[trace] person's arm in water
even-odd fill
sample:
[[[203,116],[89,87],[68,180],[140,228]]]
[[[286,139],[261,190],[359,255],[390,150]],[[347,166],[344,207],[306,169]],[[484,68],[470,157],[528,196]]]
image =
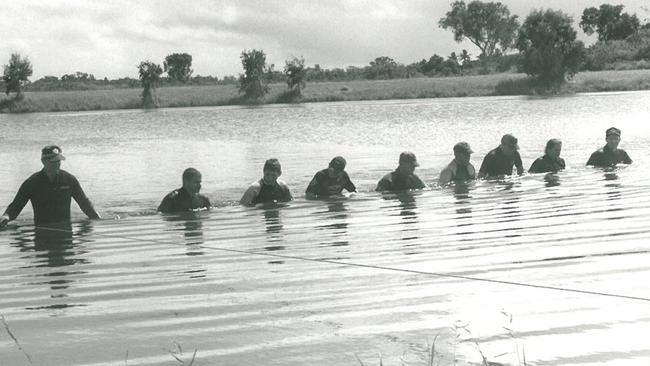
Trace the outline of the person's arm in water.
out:
[[[30,196],[28,182],[24,182],[19,189],[16,195],[13,200],[9,205],[4,213],[0,218],[0,228],[3,228],[7,225],[9,221],[14,220],[20,213],[29,200]]]
[[[632,160],[627,153],[628,152],[623,151],[623,161],[621,161],[625,164],[632,164]]]
[[[241,205],[248,206],[253,206],[253,202],[254,200],[257,196],[258,195],[261,188],[259,184],[259,182],[254,182],[256,183],[251,184],[245,192],[239,201]]]
[[[492,163],[492,154],[488,153],[484,158],[482,162],[481,166],[479,170],[478,177],[479,179],[483,179],[488,177],[488,172],[489,168]]]
[[[344,184],[343,188],[347,190],[348,192],[352,193],[356,192],[356,187],[351,180],[348,175],[347,172],[343,172],[344,176]]]
[[[314,175],[307,188],[305,193],[305,197],[308,199],[314,199],[318,198],[319,173],[318,175],[318,173]]]
[[[213,207],[208,197],[207,196],[203,196],[204,202],[204,207],[209,210],[210,209]]]
[[[529,168],[528,172],[531,173],[543,173],[544,171],[544,169],[542,167],[542,160],[538,158],[533,162]]]
[[[450,168],[446,167],[441,171],[439,179],[439,184],[440,186],[444,186],[448,184],[452,179],[452,172]]]
[[[601,166],[603,165],[600,159],[600,155],[599,151],[595,151],[597,152],[592,153],[589,159],[586,164],[588,166]]]
[[[392,183],[390,179],[390,172],[389,174],[383,177],[378,183],[375,189],[375,191],[379,192],[390,191],[392,187]]]
[[[515,154],[515,161],[514,159],[516,170],[517,170],[517,174],[520,175],[524,174],[524,170],[522,161],[519,153],[518,150]]]
[[[284,181],[277,180],[277,184],[279,184],[282,189],[282,196],[281,201],[284,202],[288,202],[293,200],[293,198],[289,188]]]
[[[73,179],[72,192],[72,196],[79,206],[84,213],[91,219],[99,219],[101,218],[94,208],[91,202],[85,194],[80,185],[77,179]]]
[[[172,191],[164,197],[157,209],[157,211],[164,213],[169,213],[173,211],[172,199],[177,193],[176,191]]]
[[[426,185],[417,175],[413,174],[413,188],[411,189],[422,189],[426,188]]]

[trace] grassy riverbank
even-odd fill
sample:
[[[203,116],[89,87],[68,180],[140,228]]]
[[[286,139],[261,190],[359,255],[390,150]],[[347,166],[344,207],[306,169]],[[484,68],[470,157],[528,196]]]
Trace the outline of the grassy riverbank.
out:
[[[389,80],[309,83],[303,93],[303,102],[314,102],[452,97],[511,95],[521,95],[534,94],[533,88],[524,74],[504,73],[480,76],[470,76]],[[24,92],[24,99],[16,103],[11,112],[22,112],[80,111],[140,108],[141,89],[114,89],[110,90],[84,91]],[[232,105],[243,104],[236,85],[216,85],[212,86],[163,87],[157,89],[161,107],[182,107]],[[581,72],[573,80],[562,87],[561,93],[643,90],[650,90],[650,70]],[[264,103],[280,103],[286,100],[283,95],[287,89],[285,84],[271,84],[271,91],[265,99]],[[0,111],[10,112],[8,98],[0,99]]]

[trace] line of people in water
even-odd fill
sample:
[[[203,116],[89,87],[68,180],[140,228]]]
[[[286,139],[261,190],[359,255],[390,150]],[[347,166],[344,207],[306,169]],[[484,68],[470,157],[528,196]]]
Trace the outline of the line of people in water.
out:
[[[14,199],[0,218],[0,229],[18,216],[26,204],[31,201],[34,213],[34,222],[37,227],[45,224],[70,220],[70,205],[73,198],[89,219],[100,219],[99,215],[84,192],[75,176],[61,169],[61,161],[65,159],[59,146],[47,145],[41,151],[42,170],[33,174],[22,183]],[[524,173],[517,138],[507,133],[501,139],[500,145],[487,153],[477,174],[469,159],[473,152],[468,143],[459,141],[453,148],[454,158],[440,173],[439,184],[444,185],[455,182],[484,178],[511,175],[514,167],[518,176]],[[281,163],[273,158],[266,161],[263,168],[263,177],[249,186],[239,201],[241,205],[252,206],[262,203],[291,201],[293,197],[286,183],[278,178],[282,175]],[[209,199],[200,193],[201,185],[201,173],[192,167],[182,173],[182,186],[166,195],[157,210],[166,213],[206,209],[211,207]],[[356,192],[356,188],[345,170],[346,160],[339,155],[330,161],[328,168],[318,171],[310,182],[306,190],[306,199],[324,198],[341,194],[344,189],[350,192]],[[381,178],[377,184],[376,191],[391,192],[426,188],[425,183],[414,173],[418,164],[415,154],[405,151],[400,154],[398,167]],[[631,164],[632,160],[624,150],[618,148],[622,132],[618,128],[612,127],[606,130],[606,145],[593,153],[586,164],[601,167],[613,166],[620,163]],[[557,139],[549,139],[546,145],[545,154],[533,162],[528,171],[532,173],[556,172],[565,168],[565,161],[560,157],[562,142]]]

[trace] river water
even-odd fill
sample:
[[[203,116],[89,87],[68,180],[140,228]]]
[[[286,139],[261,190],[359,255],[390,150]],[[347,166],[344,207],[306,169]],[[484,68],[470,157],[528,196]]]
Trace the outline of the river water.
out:
[[[73,202],[72,236],[60,231],[54,247],[42,248],[29,205],[0,237],[0,365],[168,365],[189,364],[194,354],[196,365],[426,365],[433,344],[434,364],[449,365],[487,361],[510,365],[638,365],[650,363],[650,343],[646,334],[650,324],[649,241],[650,92],[580,94],[555,98],[499,97],[206,108],[0,115],[0,205],[8,204],[24,179],[40,168],[40,147],[55,142],[67,157],[62,168],[76,175],[104,220],[88,222]],[[466,186],[439,188],[434,183],[441,169],[451,160],[454,143],[467,140],[475,152],[471,162],[478,168],[485,153],[496,146],[504,132],[518,136],[525,169],[542,153],[546,139],[562,138],[567,170],[554,176],[529,175],[496,182],[480,181]],[[263,161],[271,156],[279,158],[296,201],[281,207],[243,208],[236,203],[249,183],[261,177]],[[191,165],[203,173],[203,191],[217,208],[193,215],[163,216],[154,212],[164,194],[180,186],[182,170]],[[306,201],[303,194],[308,181],[336,155],[343,155],[359,194],[331,201]],[[413,150],[421,164],[416,172],[431,186],[422,192],[385,196],[372,191],[377,181],[396,166],[400,151]],[[604,144],[604,130],[612,125],[623,129],[621,145],[635,163],[608,171],[583,166],[593,150]]]

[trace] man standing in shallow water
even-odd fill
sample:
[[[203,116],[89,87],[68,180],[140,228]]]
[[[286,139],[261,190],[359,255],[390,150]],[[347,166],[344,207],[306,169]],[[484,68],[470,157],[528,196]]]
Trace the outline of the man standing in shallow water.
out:
[[[443,186],[452,181],[459,182],[475,179],[475,174],[476,174],[474,166],[470,162],[470,157],[473,152],[467,142],[458,142],[453,148],[455,158],[440,172],[439,185]]]
[[[158,208],[158,211],[165,213],[192,211],[204,209],[209,209],[211,206],[209,199],[205,196],[200,194],[202,175],[196,168],[186,168],[182,175],[182,187],[171,192],[165,196]]]
[[[619,163],[629,164],[633,163],[631,159],[623,149],[617,149],[620,142],[621,130],[615,127],[612,127],[606,130],[606,145],[593,153],[590,157],[586,165],[589,165],[599,167],[609,167],[614,166]]]
[[[501,144],[496,148],[490,151],[485,157],[479,170],[479,178],[494,177],[512,175],[513,167],[514,165],[516,167],[518,175],[522,175],[524,171],[520,155],[518,151],[519,149],[517,138],[510,134],[506,134],[501,139]]]
[[[65,171],[60,169],[61,161],[65,159],[60,148],[54,145],[48,145],[41,150],[41,161],[43,165],[43,169],[29,177],[20,187],[14,199],[0,218],[0,228],[4,227],[11,220],[15,219],[20,213],[28,201],[31,201],[34,213],[34,221],[36,226],[70,220],[70,205],[72,197],[85,214],[92,219],[100,219],[99,215],[95,210],[91,202],[86,196],[75,176]]]
[[[240,200],[240,204],[247,206],[253,206],[259,203],[288,202],[293,199],[288,187],[283,181],[279,179],[282,173],[280,162],[274,158],[266,160],[263,170],[263,178],[251,184]]]
[[[398,167],[392,172],[387,174],[379,181],[375,190],[379,192],[388,191],[394,192],[413,189],[420,189],[425,188],[425,185],[420,178],[416,175],[414,173],[415,168],[419,165],[414,154],[411,152],[405,151],[400,154]]]
[[[349,192],[356,192],[356,188],[345,171],[346,161],[342,156],[335,156],[330,162],[328,168],[317,172],[309,184],[306,190],[306,196],[308,199],[329,197],[335,195],[340,195],[343,189],[345,189]]]

